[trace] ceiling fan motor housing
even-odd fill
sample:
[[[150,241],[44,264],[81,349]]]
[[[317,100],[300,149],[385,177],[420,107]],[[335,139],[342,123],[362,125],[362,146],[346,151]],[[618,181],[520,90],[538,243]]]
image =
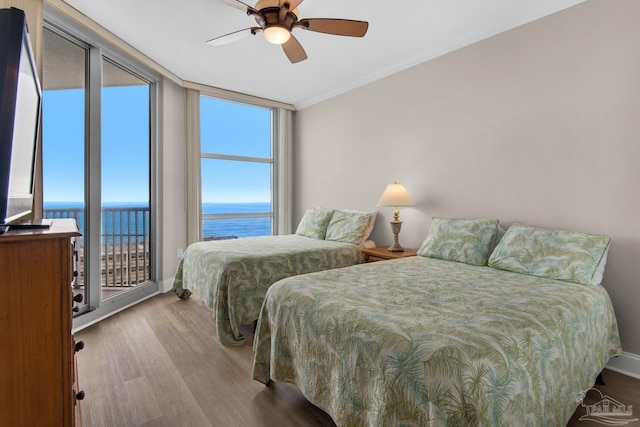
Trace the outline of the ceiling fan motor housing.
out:
[[[298,20],[297,15],[292,11],[286,10],[286,11],[278,7],[268,7],[263,9],[259,10],[259,14],[254,15],[256,21],[261,27],[265,28],[273,26],[279,26],[291,31],[293,26]]]

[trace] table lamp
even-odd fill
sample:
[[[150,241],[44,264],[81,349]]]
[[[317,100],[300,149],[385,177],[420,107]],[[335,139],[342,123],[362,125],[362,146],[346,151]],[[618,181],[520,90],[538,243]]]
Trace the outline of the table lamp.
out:
[[[387,250],[394,252],[400,252],[404,250],[399,243],[398,237],[402,223],[399,219],[399,212],[398,207],[403,206],[413,206],[414,204],[411,198],[402,184],[395,182],[387,186],[376,206],[390,207],[394,207],[393,218],[390,222],[392,231],[394,236],[394,244]]]

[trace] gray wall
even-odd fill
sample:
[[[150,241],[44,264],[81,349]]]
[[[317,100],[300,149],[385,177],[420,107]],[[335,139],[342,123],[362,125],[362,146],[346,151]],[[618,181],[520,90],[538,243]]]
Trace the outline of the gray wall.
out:
[[[399,242],[406,247],[419,248],[434,215],[470,218],[499,218],[505,228],[514,222],[609,235],[613,237],[604,283],[612,298],[618,318],[624,351],[640,355],[640,202],[637,189],[640,182],[640,25],[640,2],[633,0],[593,0],[396,74],[296,113],[294,176],[294,221],[298,222],[307,207],[373,209],[386,185],[395,180],[404,183],[416,206],[399,210],[404,223]],[[379,215],[373,237],[378,245],[389,245],[392,239],[390,230],[391,208],[378,208]]]
[[[162,267],[159,287],[160,291],[170,289],[179,259],[177,255],[178,249],[184,249],[187,245],[187,221],[186,208],[187,204],[186,185],[186,148],[185,89],[168,79],[163,79],[161,86],[160,114],[161,120],[161,157],[160,161],[161,169],[159,188],[162,206],[161,213],[162,217],[161,242],[162,251],[161,255]]]

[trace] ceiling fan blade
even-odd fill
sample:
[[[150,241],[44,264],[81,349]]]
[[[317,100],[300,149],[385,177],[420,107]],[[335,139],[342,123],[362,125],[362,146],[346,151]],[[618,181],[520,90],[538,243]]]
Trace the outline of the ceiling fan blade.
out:
[[[288,12],[293,12],[303,0],[279,0],[278,5],[280,9],[279,18],[282,24]]]
[[[256,12],[257,12],[253,7],[239,0],[217,0],[220,2],[228,5],[237,9],[238,9],[242,10],[248,14],[252,14]]]
[[[304,0],[279,0],[279,7],[281,7],[281,8],[286,4],[288,5],[287,9],[292,11],[298,7],[300,3]]]
[[[301,45],[297,39],[292,35],[291,36],[288,41],[282,44],[282,48],[289,59],[291,63],[297,63],[303,61],[307,59],[306,53]]]
[[[362,21],[339,19],[319,18],[313,19],[303,19],[297,22],[295,26],[312,31],[317,32],[336,35],[358,37],[363,37],[366,33],[368,29],[368,22]]]
[[[207,41],[206,44],[217,46],[225,45],[247,37],[251,35],[255,35],[257,32],[263,30],[258,27],[250,27],[252,28],[247,28],[230,33],[220,36],[219,36]]]

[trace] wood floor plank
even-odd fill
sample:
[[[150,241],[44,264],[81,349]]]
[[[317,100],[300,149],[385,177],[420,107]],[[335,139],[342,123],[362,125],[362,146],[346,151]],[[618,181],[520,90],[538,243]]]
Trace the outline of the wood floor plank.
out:
[[[156,419],[162,418],[163,414],[155,398],[140,399],[139,396],[153,396],[154,393],[150,383],[145,377],[140,377],[135,379],[124,382],[121,396],[124,402],[128,402],[132,404],[125,406],[127,410],[125,414],[125,419],[130,419],[134,425],[142,425]]]
[[[224,347],[215,338],[215,326],[211,311],[195,296],[183,301],[169,293],[154,297],[85,329],[76,334],[76,340],[85,340],[85,349],[78,353],[79,380],[87,395],[82,403],[83,427],[206,427],[210,426],[277,427],[295,426],[306,427],[336,427],[327,414],[307,401],[295,385],[275,382],[266,387],[252,379],[252,329],[244,326],[242,332],[249,338],[244,346]],[[636,409],[636,417],[640,416],[640,380],[605,370],[606,386],[597,386],[602,393]],[[568,427],[585,427],[596,423],[578,420],[585,410],[579,406]],[[627,426],[640,427],[640,422],[632,422]]]
[[[125,329],[129,343],[137,360],[141,365],[142,374],[151,387],[157,405],[162,408],[163,416],[173,419],[174,425],[178,425],[186,419],[196,422],[200,425],[206,424],[206,416],[197,403],[188,386],[184,381],[174,361],[164,345],[155,334],[153,330],[148,324],[146,318],[137,320],[136,327]],[[184,396],[178,400],[176,396]]]
[[[79,377],[91,378],[93,380],[80,383],[86,395],[92,398],[81,401],[83,426],[107,427],[108,426],[123,426],[128,424],[120,407],[117,403],[120,398],[117,392],[118,388],[112,387],[105,387],[104,384],[118,384],[113,381],[112,367],[108,366],[98,366],[94,368],[82,369],[79,361]]]

